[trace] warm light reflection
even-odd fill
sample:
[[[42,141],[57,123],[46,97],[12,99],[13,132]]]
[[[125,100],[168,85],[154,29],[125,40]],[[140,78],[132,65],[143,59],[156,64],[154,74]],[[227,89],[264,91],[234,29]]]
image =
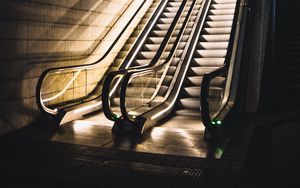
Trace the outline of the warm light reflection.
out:
[[[152,129],[151,134],[151,138],[156,139],[156,138],[164,136],[166,130],[164,128],[156,127]]]
[[[189,148],[193,147],[194,146],[194,142],[191,140],[185,139],[181,139],[181,141],[185,144],[183,145]]]
[[[98,120],[89,121],[85,120],[78,120],[74,121],[73,125],[73,129],[75,133],[86,132],[92,132],[92,130],[93,130],[95,126],[108,127],[112,127],[112,124],[111,123],[107,123],[100,120],[96,121]]]
[[[186,130],[182,129],[180,129],[179,134],[186,139],[191,139],[194,137],[190,136],[190,135]]]
[[[94,122],[88,121],[82,121],[78,120],[76,121],[75,121],[73,125],[73,129],[75,133],[86,132],[90,132],[92,131],[92,127],[95,125]]]
[[[180,141],[182,142],[179,147],[182,147],[182,152],[184,153],[177,153],[175,154],[182,155],[188,155],[200,157],[205,157],[207,153],[207,152],[206,148],[200,148],[196,146],[196,142],[191,134],[188,130],[181,128],[167,128],[167,129],[163,127],[154,127],[151,133],[151,139],[156,143],[160,143],[164,137],[165,137],[167,132],[172,132],[181,136]],[[162,153],[170,153],[175,152],[173,146],[167,146],[163,149]],[[143,144],[137,146],[138,151],[139,150],[148,151],[149,153],[149,146],[148,146],[143,143]]]
[[[81,70],[77,71],[73,77],[64,88],[65,89],[63,89],[57,94],[49,98],[43,99],[42,98],[42,102],[46,102],[51,101],[58,98],[59,97],[64,94],[67,90],[73,83],[74,81],[78,76],[81,72]]]
[[[149,147],[147,145],[143,144],[137,144],[136,149],[138,151],[149,151]]]
[[[206,157],[207,153],[207,151],[199,148],[191,148],[191,150],[196,156],[201,157]]]
[[[183,137],[185,138],[183,139],[182,140],[192,153],[197,156],[201,157],[205,157],[206,152],[203,152],[203,150],[199,148],[197,148],[196,149],[195,144],[192,140],[193,137],[185,130],[183,129],[182,128],[179,132],[179,134]]]

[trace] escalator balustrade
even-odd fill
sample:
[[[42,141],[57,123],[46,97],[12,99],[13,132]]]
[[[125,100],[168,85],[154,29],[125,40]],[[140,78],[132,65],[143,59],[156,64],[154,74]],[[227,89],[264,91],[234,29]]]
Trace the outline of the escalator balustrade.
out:
[[[228,55],[228,50],[237,3],[237,0],[213,0],[205,2],[207,7],[202,16],[203,21],[197,25],[200,25],[198,31],[193,34],[198,32],[197,41],[189,41],[187,46],[192,53],[189,55],[182,56],[187,38],[190,36],[183,37],[176,50],[170,64],[160,69],[156,68],[137,71],[137,73],[129,73],[126,75],[122,85],[123,94],[119,100],[122,115],[117,115],[126,121],[127,126],[135,126],[138,132],[142,132],[146,129],[156,124],[161,120],[166,121],[169,117],[173,118],[179,116],[193,119],[196,121],[201,119],[201,106],[200,101],[203,76],[209,72],[213,72],[224,66],[226,58]],[[209,89],[209,109],[211,114],[220,109],[224,95],[226,82],[226,74],[221,74],[216,77],[210,82]],[[194,13],[189,23],[191,26],[196,17]],[[188,26],[185,33],[191,32],[191,27]],[[185,61],[180,63],[180,57]],[[194,45],[196,47],[189,48]],[[160,62],[157,67],[161,64]]]
[[[174,42],[174,35],[171,39],[171,34],[179,31],[173,31],[170,27],[171,23],[176,23],[176,29],[180,28],[180,23],[184,18],[184,13],[180,15],[178,23],[174,18],[180,7],[187,8],[191,4],[184,1],[174,0],[169,0],[162,1],[154,0],[152,4],[138,25],[121,50],[108,68],[102,68],[100,60],[90,65],[64,67],[46,70],[41,77],[37,89],[37,100],[41,110],[52,116],[61,124],[77,119],[81,118],[85,115],[101,109],[102,103],[101,98],[103,79],[105,75],[114,70],[127,68],[138,67],[140,68],[150,66],[149,63],[155,55],[157,51],[163,51],[166,56]],[[79,88],[77,93],[79,95],[68,100],[65,96],[69,93],[74,91],[74,87],[80,87],[80,84],[84,85],[84,88]],[[167,46],[162,50],[160,46],[162,41],[167,40]],[[87,83],[91,80],[95,80],[91,83]]]

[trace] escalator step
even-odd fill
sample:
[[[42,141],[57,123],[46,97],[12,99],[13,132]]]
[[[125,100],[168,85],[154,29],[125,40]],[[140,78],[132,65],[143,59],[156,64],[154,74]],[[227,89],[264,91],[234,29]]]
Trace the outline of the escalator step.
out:
[[[166,7],[165,11],[166,10],[168,12],[177,12],[179,7]]]
[[[155,56],[156,52],[154,51],[155,52],[151,51],[143,51],[139,53],[138,57],[140,58],[151,59]]]
[[[160,18],[158,21],[158,23],[165,24],[171,24],[173,22],[174,18]],[[177,21],[180,23],[183,23],[185,18],[181,18]]]
[[[161,30],[169,30],[167,29],[171,26],[168,24],[156,24],[154,28],[154,29]]]
[[[181,99],[180,100],[180,105],[182,108],[189,109],[200,109],[200,98],[183,98]]]
[[[201,86],[203,78],[202,76],[190,76],[187,78],[186,85]]]
[[[204,28],[204,32],[207,34],[230,34],[231,30],[231,27],[226,27],[224,28]]]
[[[175,71],[176,71],[177,67],[173,66],[170,66],[167,72],[167,75],[174,75]]]
[[[129,51],[120,51],[117,56],[116,58],[119,59],[124,59],[125,56],[126,58],[126,56],[128,52]]]
[[[200,86],[202,85],[202,81],[203,77],[201,76],[189,76],[187,80],[188,83],[186,85],[196,86]],[[225,83],[225,78],[223,77],[218,77],[214,78],[211,82],[211,86],[218,87],[223,87]]]
[[[163,84],[160,88],[158,95],[163,97],[166,95],[166,91],[167,92],[169,87],[164,85]]]
[[[197,49],[196,54],[198,57],[211,58],[225,58],[227,51],[228,50],[198,50]]]
[[[173,7],[181,7],[179,6],[183,3],[179,2],[170,2],[169,1],[168,6]]]
[[[208,20],[213,21],[232,21],[233,19],[233,15],[209,15],[208,18]]]
[[[177,66],[180,60],[180,58],[176,57],[177,58],[173,58],[171,64],[173,66]]]
[[[217,28],[220,27],[231,27],[232,25],[232,21],[207,21],[205,24],[205,26]]]
[[[176,111],[175,114],[178,115],[186,116],[191,117],[199,117],[201,116],[200,109],[199,107],[199,110],[191,109],[181,109]]]
[[[173,18],[175,17],[176,13],[177,12],[163,12],[162,15],[162,17]]]
[[[167,34],[167,30],[153,30],[151,33],[152,36],[159,37],[163,37]]]
[[[213,0],[213,3],[223,4],[232,3],[236,3],[236,0]]]
[[[235,9],[213,9],[209,11],[209,14],[212,15],[234,15]]]
[[[223,35],[202,35],[201,37],[201,41],[212,42],[228,42],[230,37],[230,35],[229,34],[225,34]]]
[[[202,76],[205,74],[210,72],[216,69],[218,67],[191,67],[189,71],[189,75]]]
[[[236,5],[236,2],[232,3],[220,4],[212,4],[211,8],[218,9],[234,9]]]
[[[167,85],[169,85],[173,78],[173,76],[166,75],[163,81],[163,85],[169,86]]]
[[[200,97],[201,87],[199,86],[194,86],[190,87],[184,87],[184,91],[185,91],[188,97],[193,97],[197,98],[195,97],[199,98]]]
[[[198,44],[198,48],[207,49],[227,49],[228,45],[228,42],[201,42],[199,43]]]

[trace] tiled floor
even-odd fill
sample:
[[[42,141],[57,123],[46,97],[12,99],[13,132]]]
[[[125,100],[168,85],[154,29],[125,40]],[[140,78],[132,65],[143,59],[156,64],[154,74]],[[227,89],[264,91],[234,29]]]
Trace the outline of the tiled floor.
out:
[[[111,135],[111,125],[94,124],[100,116],[95,116],[63,127],[58,127],[40,124],[20,130],[0,140],[2,151],[0,158],[0,173],[5,174],[2,178],[4,182],[0,184],[6,184],[10,187],[113,187],[209,187],[227,187],[237,180],[240,174],[243,161],[233,162],[233,152],[240,153],[236,146],[232,150],[227,146],[222,158],[218,159],[223,153],[222,149],[208,145],[202,140],[203,132],[201,127],[191,123],[191,119],[174,118],[167,123],[155,128],[139,138],[119,138]]]
[[[144,133],[141,137],[127,136],[117,136],[112,134],[111,129],[113,125],[113,122],[107,120],[103,117],[103,113],[99,113],[87,118],[69,123],[57,128],[57,127],[38,128],[37,134],[32,136],[42,139],[47,139],[52,141],[98,147],[107,148],[111,148],[121,150],[127,150],[139,152],[164,154],[195,157],[205,157],[220,158],[224,148],[223,147],[209,146],[203,139],[204,127],[200,119],[197,119],[192,117],[176,116]]]
[[[298,114],[293,116],[281,114],[273,114],[272,116],[252,117],[243,118],[239,124],[245,126],[237,126],[237,131],[228,143],[224,152],[220,148],[212,150],[210,146],[198,141],[201,131],[186,124],[180,124],[176,127],[168,127],[167,124],[157,127],[158,131],[150,131],[140,139],[126,138],[116,138],[111,135],[110,126],[93,125],[88,126],[81,121],[77,125],[73,124],[63,127],[45,126],[41,125],[26,128],[1,138],[0,143],[1,148],[0,163],[1,185],[10,185],[5,187],[132,187],[246,187],[299,187],[298,177],[299,173],[299,146],[300,140],[298,135],[300,131]],[[204,158],[187,156],[191,153],[191,147],[198,151],[203,148],[205,154],[213,156]],[[176,130],[182,128],[183,125],[188,134],[183,134]],[[215,155],[223,153],[222,157],[214,160]],[[179,150],[186,144],[187,151]],[[161,134],[161,129],[169,130]],[[194,156],[200,156],[195,151]],[[177,151],[178,155],[173,154]],[[166,149],[170,147],[175,149]]]

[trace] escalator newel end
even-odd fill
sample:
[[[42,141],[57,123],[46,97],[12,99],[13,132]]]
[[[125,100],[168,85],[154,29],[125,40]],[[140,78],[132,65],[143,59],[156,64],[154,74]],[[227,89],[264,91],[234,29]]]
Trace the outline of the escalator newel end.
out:
[[[131,121],[126,120],[123,116],[119,116],[121,117],[117,117],[116,119],[113,127],[112,130],[113,133],[122,134],[132,134],[139,135],[142,133],[144,126],[145,121],[146,119],[142,117],[137,117],[133,122]]]
[[[208,142],[216,142],[220,141],[220,140],[222,137],[223,122],[222,121],[217,119],[213,119],[210,123],[210,126],[209,126],[205,128],[204,136],[204,140]]]
[[[211,127],[219,127],[223,125],[223,122],[222,121],[217,119],[213,119],[211,122]]]

